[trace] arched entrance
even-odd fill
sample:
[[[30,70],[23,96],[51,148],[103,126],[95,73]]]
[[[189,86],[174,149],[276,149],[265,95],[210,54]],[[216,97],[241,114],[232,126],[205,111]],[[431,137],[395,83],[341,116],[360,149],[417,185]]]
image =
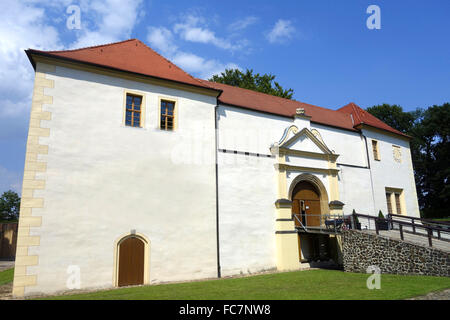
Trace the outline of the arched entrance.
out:
[[[298,219],[295,219],[296,225],[299,226],[300,224],[299,219],[303,225],[308,227],[321,226],[321,214],[320,193],[315,186],[311,183],[307,181],[300,181],[295,187],[292,193],[292,213],[297,216]]]
[[[122,239],[118,244],[118,272],[117,285],[120,286],[139,285],[144,284],[145,271],[146,245],[145,241],[139,237],[135,236],[129,236]]]
[[[319,227],[323,222],[323,216],[329,213],[328,199],[328,195],[325,187],[319,178],[311,174],[305,173],[296,177],[292,182],[289,189],[289,196],[292,201],[292,214],[295,215],[294,219],[296,227],[301,227],[300,222],[308,229],[307,233],[303,228],[298,228],[298,245],[300,262],[309,262],[326,259],[328,255],[328,236],[314,231],[314,227]]]

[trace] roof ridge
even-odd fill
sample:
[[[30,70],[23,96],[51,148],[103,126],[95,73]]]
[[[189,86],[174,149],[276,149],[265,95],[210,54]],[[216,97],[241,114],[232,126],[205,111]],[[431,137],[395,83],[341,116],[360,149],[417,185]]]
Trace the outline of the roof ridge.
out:
[[[91,49],[109,46],[127,42],[132,41],[134,40],[139,41],[138,39],[134,38],[131,39],[115,42],[98,45],[83,47],[75,49],[63,50],[47,51],[32,49],[36,51],[41,51],[49,53],[71,52],[89,49]]]

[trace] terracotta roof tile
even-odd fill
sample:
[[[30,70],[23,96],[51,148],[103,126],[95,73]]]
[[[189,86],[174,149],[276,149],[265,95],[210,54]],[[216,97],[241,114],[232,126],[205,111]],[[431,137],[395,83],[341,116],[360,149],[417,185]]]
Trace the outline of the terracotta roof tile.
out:
[[[297,108],[304,108],[306,115],[310,116],[313,122],[354,131],[358,125],[364,124],[404,136],[406,136],[365,111],[355,104],[351,103],[337,110],[328,109],[294,100],[286,99],[254,91],[195,78],[190,75],[137,39],[132,39],[124,41],[72,50],[56,51],[43,51],[31,49],[26,50],[27,54],[37,54],[76,61],[159,78],[178,82],[190,85],[222,91],[218,99],[220,103],[287,117],[294,117]]]
[[[72,50],[56,51],[45,51],[29,49],[29,53],[41,53],[46,55],[74,60],[112,68],[141,74],[188,84],[196,86],[209,88],[177,66],[137,39],[130,39],[130,40]]]
[[[355,122],[354,127],[361,125],[366,125],[388,131],[402,136],[409,137],[409,136],[391,127],[368,112],[361,108],[357,105],[352,102],[337,110],[339,112],[351,114]]]

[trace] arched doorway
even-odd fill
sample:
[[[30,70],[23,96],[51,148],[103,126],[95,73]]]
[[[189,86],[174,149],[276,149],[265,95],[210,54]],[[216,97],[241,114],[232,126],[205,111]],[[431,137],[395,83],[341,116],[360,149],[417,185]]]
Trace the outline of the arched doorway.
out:
[[[121,240],[118,245],[118,280],[117,282],[118,286],[140,285],[144,284],[145,254],[146,243],[140,237],[134,236],[128,236]]]
[[[321,206],[320,191],[311,183],[307,181],[300,181],[295,187],[292,192],[292,213],[298,217],[295,219],[296,225],[299,226],[301,221],[304,226],[308,227],[321,226]]]

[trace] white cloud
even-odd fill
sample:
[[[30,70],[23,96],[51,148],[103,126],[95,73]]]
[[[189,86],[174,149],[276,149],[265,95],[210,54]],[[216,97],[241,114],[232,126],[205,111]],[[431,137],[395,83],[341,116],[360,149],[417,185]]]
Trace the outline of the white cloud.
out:
[[[253,16],[249,16],[242,19],[236,21],[228,26],[228,30],[232,31],[234,32],[243,30],[259,21],[259,18]]]
[[[270,43],[282,43],[292,38],[296,30],[295,27],[292,26],[292,22],[288,20],[279,19],[274,26],[266,36],[266,37]]]
[[[187,72],[204,79],[210,78],[214,74],[219,74],[227,68],[240,68],[236,63],[223,63],[215,59],[207,59],[193,53],[184,51],[180,49],[177,43],[181,40],[202,43],[207,43],[212,44],[220,48],[231,48],[215,36],[213,32],[205,28],[197,27],[197,24],[204,23],[204,19],[200,16],[188,15],[183,23],[176,24],[173,29],[173,32],[165,27],[156,27],[152,26],[147,29],[148,33],[146,38],[151,48],[155,49],[178,66]]]
[[[196,74],[199,78],[206,79],[210,77],[215,74],[219,74],[227,68],[240,68],[237,64],[233,63],[229,63],[225,64],[218,61],[214,59],[206,59],[194,54],[190,53],[182,52],[178,52],[171,60],[177,65],[186,71],[190,73]]]
[[[134,27],[142,16],[139,10],[142,0],[104,0],[86,1],[80,1],[81,13],[81,28],[79,37],[70,47],[77,48],[102,44],[107,43],[120,41],[129,38]]]
[[[233,43],[227,39],[223,38],[217,37],[214,32],[204,26],[204,19],[201,17],[192,15],[188,15],[182,23],[178,23],[174,25],[173,31],[180,35],[181,39],[186,41],[202,43],[207,44],[212,44],[217,47],[223,49],[234,51],[239,50],[246,46],[248,41],[242,40],[236,43]]]
[[[150,44],[152,48],[159,51],[163,54],[171,54],[175,53],[178,48],[174,42],[174,38],[172,32],[168,29],[164,27],[149,27],[148,29],[147,40]]]

